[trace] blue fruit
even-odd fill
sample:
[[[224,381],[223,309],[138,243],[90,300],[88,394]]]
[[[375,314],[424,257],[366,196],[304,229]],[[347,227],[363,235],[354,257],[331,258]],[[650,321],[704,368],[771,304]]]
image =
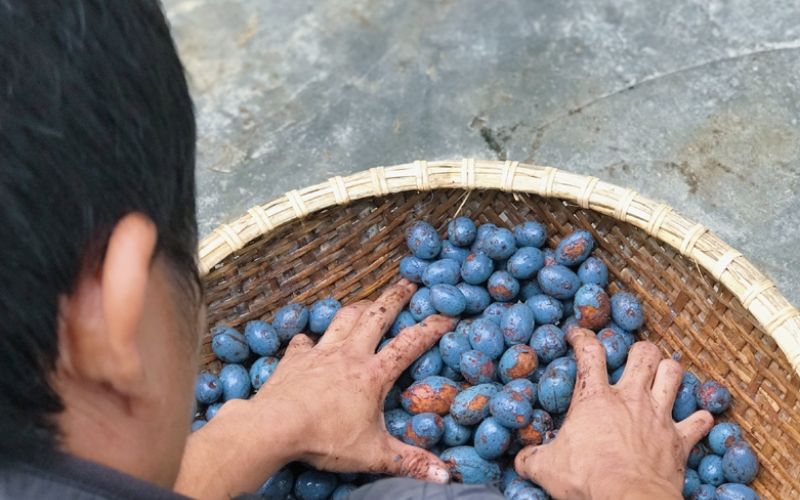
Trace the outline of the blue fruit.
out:
[[[399,265],[399,274],[404,278],[415,283],[422,283],[422,276],[432,261],[421,259],[412,255],[410,255],[402,258]]]
[[[492,321],[499,326],[501,322],[502,317],[506,310],[512,306],[512,304],[503,302],[493,302],[486,308],[481,316],[483,318]]]
[[[410,371],[412,377],[416,382],[431,376],[439,375],[442,369],[443,363],[438,347],[434,346],[434,347],[422,354],[411,366]]]
[[[551,266],[557,264],[556,260],[555,259],[555,251],[549,248],[545,248],[543,251],[545,256],[545,266]]]
[[[415,325],[416,321],[414,317],[409,310],[403,310],[396,318],[389,330],[389,337],[396,337],[403,329],[408,328]]]
[[[493,483],[499,480],[501,473],[500,467],[495,463],[481,458],[473,447],[465,446],[458,446],[445,450],[440,456],[441,460],[445,462],[449,467],[452,478],[466,484],[482,484]]]
[[[464,297],[466,306],[464,310],[465,314],[473,315],[482,313],[491,303],[491,298],[487,290],[481,286],[473,285],[463,282],[462,282],[455,286],[461,292]]]
[[[533,333],[530,341],[530,345],[536,353],[539,360],[543,363],[548,363],[566,354],[567,350],[567,344],[564,333],[560,328],[550,324],[546,324],[536,328]]]
[[[492,382],[495,378],[496,373],[495,364],[489,356],[478,350],[471,350],[464,353],[461,358],[459,365],[459,370],[463,377],[471,384],[482,384]]]
[[[524,301],[528,301],[532,296],[543,294],[539,286],[537,281],[535,279],[520,281],[520,289],[519,296],[520,300]]]
[[[441,370],[440,375],[456,382],[465,380],[459,370],[458,371],[445,364]]]
[[[341,484],[334,490],[329,500],[347,500],[350,496],[350,494],[356,490],[357,486],[353,484]]]
[[[264,499],[276,499],[288,497],[292,490],[294,483],[294,475],[290,469],[284,467],[271,477],[259,488],[258,492]]]
[[[537,386],[539,403],[541,407],[550,413],[564,413],[569,407],[571,401],[574,388],[574,380],[566,370],[553,369],[553,370],[547,369],[540,379]]]
[[[233,399],[247,399],[250,393],[250,380],[248,372],[243,366],[236,364],[227,364],[221,370],[219,376],[220,383],[223,391],[223,399],[226,401]]]
[[[572,315],[563,320],[560,327],[565,333],[569,333],[570,329],[579,327],[578,322],[574,315]]]
[[[327,298],[316,301],[312,306],[309,313],[309,329],[312,333],[321,334],[325,332],[336,314],[340,310],[342,306],[340,302],[332,298]]]
[[[684,498],[688,497],[696,491],[700,487],[701,483],[698,473],[690,468],[685,471],[683,486],[682,491]]]
[[[458,371],[459,369],[462,354],[472,349],[467,333],[460,332],[448,332],[439,340],[439,351],[442,359],[445,364],[452,369]]]
[[[712,452],[718,455],[723,456],[729,447],[742,439],[741,429],[739,425],[732,423],[725,422],[715,425],[708,434],[708,443]]]
[[[544,373],[546,369],[547,365],[540,363],[531,375],[530,380],[535,383],[538,383],[539,380]]]
[[[287,342],[295,335],[303,331],[306,327],[308,323],[309,313],[308,309],[304,305],[293,303],[279,309],[275,314],[272,324],[282,342]]]
[[[687,466],[694,469],[697,469],[703,457],[707,454],[707,450],[702,442],[698,442],[690,451],[687,461]]]
[[[470,252],[469,249],[460,247],[455,245],[447,240],[442,241],[442,249],[439,256],[440,259],[450,259],[459,262],[459,265],[463,263]]]
[[[562,265],[556,264],[547,266],[540,271],[537,276],[538,283],[543,292],[551,296],[560,300],[570,299],[574,296],[581,284],[577,275],[570,269]]]
[[[462,319],[458,321],[455,329],[456,333],[467,335],[471,329],[471,325],[474,319]]]
[[[487,255],[481,252],[471,252],[465,259],[461,265],[460,272],[461,278],[467,283],[477,285],[486,282],[494,270],[494,263]]]
[[[434,413],[421,413],[413,416],[406,426],[405,432],[402,438],[404,442],[422,448],[429,449],[439,442],[444,432],[444,424],[441,416]]]
[[[468,338],[473,349],[480,351],[493,360],[499,358],[505,349],[505,343],[503,334],[501,328],[492,321],[483,318],[475,320],[472,324]]]
[[[634,334],[622,328],[618,325],[612,321],[604,327],[612,330],[621,336],[622,336],[629,349],[636,341],[636,339]]]
[[[477,228],[474,222],[467,217],[462,216],[451,220],[448,225],[448,238],[454,244],[461,247],[469,247],[474,241],[477,234]]]
[[[629,348],[623,337],[610,329],[602,329],[597,335],[598,339],[603,346],[606,352],[606,359],[608,370],[614,370],[620,367],[626,362]]]
[[[519,282],[506,271],[495,271],[489,278],[487,284],[487,288],[490,295],[493,299],[499,302],[508,302],[517,297],[520,287]]]
[[[204,419],[197,419],[192,422],[191,427],[191,432],[194,432],[198,430],[204,426],[208,422]]]
[[[530,423],[533,409],[529,400],[523,395],[519,393],[510,391],[500,391],[492,397],[489,404],[491,415],[502,425],[510,429],[518,429],[524,427]]]
[[[517,303],[506,309],[501,318],[500,327],[507,345],[525,344],[529,342],[534,329],[534,315],[530,308],[525,304],[521,303]]]
[[[537,357],[535,351],[530,346],[523,344],[511,346],[502,356],[498,364],[498,373],[503,383],[508,383],[515,379],[527,379],[537,367]]]
[[[746,443],[741,440],[729,446],[722,459],[722,468],[726,480],[730,482],[745,484],[752,482],[758,472],[759,466],[757,458],[751,447]]]
[[[219,402],[209,405],[207,408],[205,414],[206,421],[209,421],[213,419],[220,409],[224,403]]]
[[[492,460],[502,455],[508,448],[511,443],[511,432],[494,418],[490,417],[484,420],[477,428],[475,432],[474,443],[475,450],[478,455],[487,460]]]
[[[692,500],[718,500],[715,487],[711,485],[707,484],[701,484],[699,488],[689,497]]]
[[[412,254],[421,259],[432,259],[441,253],[441,239],[433,226],[423,221],[417,221],[410,226],[406,231],[406,242],[408,247]]]
[[[555,371],[561,371],[567,374],[574,382],[577,374],[577,365],[575,359],[569,356],[564,356],[554,360],[547,365],[546,371],[552,372]]]
[[[594,284],[604,288],[608,285],[608,269],[605,263],[598,258],[589,256],[578,268],[577,274],[582,283],[587,284]]]
[[[474,251],[480,251],[485,253],[485,247],[487,243],[489,235],[493,232],[498,229],[495,225],[490,223],[486,223],[479,226],[476,233],[476,237],[471,248]]]
[[[695,395],[695,391],[699,383],[694,375],[688,372],[684,372],[683,380],[678,390],[672,411],[672,417],[674,421],[681,421],[687,418],[697,410],[697,403]]]
[[[509,489],[505,497],[514,500],[550,500],[551,497],[543,490],[541,488],[537,487],[528,481],[523,481],[514,484],[512,488]]]
[[[540,248],[546,243],[547,233],[545,228],[541,223],[534,221],[527,221],[514,227],[513,232],[517,246],[522,247],[533,247]]]
[[[432,262],[426,269],[422,276],[422,280],[425,285],[430,287],[436,284],[445,284],[456,285],[460,280],[460,270],[461,264],[457,261],[450,259],[443,259]]]
[[[409,304],[409,310],[413,318],[418,322],[423,320],[429,316],[436,314],[436,310],[433,305],[431,299],[431,289],[426,287],[421,287],[411,297]]]
[[[527,299],[526,303],[531,310],[537,324],[556,324],[562,318],[564,310],[562,302],[548,295],[539,293]]]
[[[515,239],[513,233],[509,230],[505,228],[498,228],[488,233],[483,244],[483,250],[488,256],[494,260],[502,260],[507,259],[513,255],[517,249]]]
[[[486,383],[472,386],[462,391],[456,395],[450,407],[450,414],[457,423],[467,426],[477,424],[489,415],[489,403],[492,397],[498,393],[498,388],[493,384]]]
[[[251,351],[260,356],[273,356],[280,348],[281,341],[275,329],[269,323],[257,320],[246,323],[244,336]]]
[[[716,490],[716,497],[712,497],[718,500],[758,500],[760,497],[750,488],[742,484],[732,483],[727,483],[719,486]]]
[[[385,426],[390,435],[401,440],[405,432],[407,423],[411,421],[412,415],[400,408],[387,411],[384,412],[384,420]]]
[[[520,247],[509,259],[506,266],[507,271],[516,279],[529,279],[536,275],[539,270],[544,267],[544,255],[542,251],[537,248],[531,247]]]
[[[433,306],[440,313],[449,316],[459,316],[466,308],[466,299],[460,290],[455,286],[448,284],[436,284],[430,287],[430,299]]]
[[[400,407],[401,403],[401,390],[397,385],[393,385],[385,398],[383,407],[384,411],[395,409]]]
[[[222,388],[220,383],[218,377],[210,373],[205,372],[198,375],[195,384],[195,397],[198,402],[204,404],[212,404],[219,400],[222,394]]]
[[[430,376],[428,378],[415,382],[406,389],[401,395],[401,403],[404,409],[411,414],[428,413],[436,413],[440,415],[444,415],[448,413],[455,398],[461,389],[460,385],[451,380],[441,376]]]
[[[622,377],[624,371],[625,365],[623,364],[617,368],[612,371],[609,376],[609,384],[617,384]]]
[[[695,391],[695,396],[697,400],[697,405],[701,408],[709,411],[714,414],[718,414],[727,410],[731,402],[731,395],[727,388],[717,382],[712,380],[704,383],[697,387]]]
[[[588,231],[582,230],[578,230],[565,237],[557,246],[555,250],[555,258],[557,263],[566,266],[576,266],[583,262],[589,255],[594,247],[594,239]]]
[[[308,470],[301,473],[297,478],[294,488],[294,494],[301,500],[324,500],[328,498],[336,488],[338,481],[335,474],[322,471]]]
[[[459,424],[453,417],[452,415],[446,415],[443,419],[444,429],[441,442],[448,447],[464,445],[469,441],[472,436],[472,429],[464,425]]]
[[[597,330],[604,327],[609,321],[610,317],[610,300],[607,294],[600,286],[593,284],[584,284],[579,288],[574,297],[573,310],[578,323],[581,327],[593,330]]]
[[[508,392],[518,392],[528,399],[531,405],[535,404],[537,400],[537,387],[535,383],[526,378],[517,378],[506,383],[502,390]]]
[[[254,389],[258,390],[272,375],[277,367],[279,362],[278,358],[272,357],[261,357],[253,363],[249,371],[250,383]]]
[[[643,325],[644,321],[644,316],[641,305],[634,295],[626,292],[615,293],[611,298],[611,315],[615,323],[626,330],[631,331],[635,331]]]
[[[213,330],[213,336],[211,345],[213,353],[222,361],[228,363],[240,363],[246,360],[250,353],[245,337],[237,331],[231,328],[225,327]]]
[[[704,457],[701,461],[697,471],[700,478],[703,483],[719,486],[721,484],[725,481],[724,473],[722,465],[722,458],[717,455],[710,454]]]

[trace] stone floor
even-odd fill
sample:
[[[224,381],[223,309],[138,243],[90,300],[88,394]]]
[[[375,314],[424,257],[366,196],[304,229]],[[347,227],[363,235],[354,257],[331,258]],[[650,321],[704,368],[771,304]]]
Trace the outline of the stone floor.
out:
[[[202,233],[285,191],[377,165],[468,156],[529,161],[593,175],[665,201],[711,228],[763,269],[795,304],[800,304],[800,158],[800,4],[792,0],[564,0],[557,2],[514,0],[165,0],[165,7],[191,80],[199,121],[199,215]]]

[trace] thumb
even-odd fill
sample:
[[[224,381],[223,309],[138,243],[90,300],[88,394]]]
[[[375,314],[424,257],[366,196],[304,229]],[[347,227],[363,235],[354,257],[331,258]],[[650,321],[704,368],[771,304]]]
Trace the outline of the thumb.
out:
[[[538,484],[545,482],[548,471],[552,469],[552,464],[548,465],[546,457],[549,450],[549,444],[534,446],[528,446],[519,451],[515,459],[515,471],[522,477]]]
[[[381,461],[385,468],[383,472],[395,476],[405,476],[421,480],[443,484],[449,482],[450,476],[447,465],[435,455],[424,449],[406,444],[394,438],[389,438],[388,452],[390,456]]]

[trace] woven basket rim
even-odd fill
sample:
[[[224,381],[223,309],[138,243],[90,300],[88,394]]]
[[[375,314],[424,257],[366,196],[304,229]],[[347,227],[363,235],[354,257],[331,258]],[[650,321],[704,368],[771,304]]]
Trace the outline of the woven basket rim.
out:
[[[219,226],[200,242],[198,256],[201,274],[205,276],[214,266],[258,237],[269,234],[278,227],[302,218],[314,212],[360,199],[414,190],[427,191],[438,189],[490,189],[533,194],[548,198],[557,198],[606,215],[644,230],[652,237],[672,247],[709,273],[733,294],[758,322],[761,329],[774,339],[795,371],[800,375],[800,313],[782,294],[777,287],[744,256],[702,225],[674,211],[671,206],[651,200],[633,190],[602,181],[596,177],[577,174],[555,168],[511,161],[482,160],[466,158],[461,160],[419,161],[387,167],[377,166],[345,177],[335,176],[322,183],[290,191],[263,204],[254,206],[236,220]]]

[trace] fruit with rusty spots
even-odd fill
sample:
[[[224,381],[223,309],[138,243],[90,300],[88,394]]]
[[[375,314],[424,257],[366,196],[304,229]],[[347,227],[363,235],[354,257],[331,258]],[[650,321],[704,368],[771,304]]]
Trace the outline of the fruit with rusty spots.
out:
[[[489,278],[487,284],[487,289],[491,297],[498,302],[508,302],[517,297],[520,287],[519,282],[506,271],[495,271]]]
[[[272,324],[282,342],[286,343],[295,335],[305,330],[308,324],[309,314],[309,310],[301,304],[292,303],[282,307],[276,311]]]
[[[249,371],[250,381],[253,388],[257,390],[272,376],[278,365],[280,359],[273,357],[266,356],[257,359],[251,366]]]
[[[482,421],[475,431],[474,442],[474,447],[477,454],[483,458],[488,460],[492,460],[502,455],[508,448],[511,443],[511,432],[494,418],[490,417]]]
[[[722,465],[722,458],[717,455],[711,454],[704,457],[701,461],[697,471],[702,482],[710,485],[718,486],[725,481]]]
[[[494,231],[498,229],[496,225],[490,223],[486,223],[481,225],[477,228],[476,236],[471,248],[472,251],[476,251],[485,252],[485,247],[487,243],[489,235]]]
[[[439,255],[441,248],[441,240],[435,228],[428,223],[423,221],[417,221],[407,228],[405,236],[407,245],[412,254],[421,259],[432,259]]]
[[[507,345],[525,344],[529,342],[534,328],[534,315],[530,308],[525,304],[521,303],[517,303],[505,310],[501,318],[500,327]]]
[[[454,399],[450,409],[450,414],[457,423],[468,426],[477,424],[489,415],[489,403],[491,398],[498,392],[498,388],[493,384],[479,384],[465,389],[458,394]]]
[[[399,314],[394,321],[389,331],[389,337],[396,337],[403,329],[408,328],[415,325],[416,321],[412,313],[408,310],[402,310]]]
[[[413,318],[417,321],[421,321],[431,315],[436,314],[436,310],[433,305],[431,299],[431,289],[426,287],[421,287],[411,297],[409,304],[409,310]]]
[[[478,350],[473,349],[462,354],[459,366],[459,370],[465,380],[471,384],[479,384],[488,383],[494,381],[496,373],[495,365],[491,358],[486,354]]]
[[[529,424],[517,430],[517,439],[523,446],[534,445],[538,445],[543,443],[546,434],[554,429],[554,423],[551,416],[547,411],[538,408],[533,410],[531,420]]]
[[[505,347],[505,340],[501,328],[491,320],[481,318],[476,320],[472,323],[468,337],[471,345],[473,349],[480,351],[493,360],[499,358],[503,352]]]
[[[540,379],[537,386],[539,403],[542,408],[548,412],[557,414],[565,412],[569,407],[571,401],[574,388],[575,379],[565,370],[548,368]]]
[[[520,247],[509,259],[506,266],[507,271],[516,279],[529,279],[536,275],[539,270],[544,267],[544,253],[537,248],[531,247]]]
[[[520,281],[520,291],[518,296],[521,301],[528,301],[531,297],[542,294],[542,292],[535,278],[533,279]]]
[[[631,332],[622,328],[614,322],[610,321],[604,328],[608,328],[614,331],[623,337],[623,339],[630,349],[636,341],[636,336]]]
[[[574,313],[579,325],[584,328],[595,330],[601,329],[609,322],[611,309],[609,296],[600,286],[593,284],[585,284],[578,289],[575,295],[573,306]]]
[[[469,284],[461,281],[456,287],[464,297],[465,301],[465,305],[464,314],[469,315],[481,314],[491,303],[491,298],[487,290],[483,287]]]
[[[571,269],[559,264],[547,266],[540,271],[537,276],[538,283],[543,292],[557,299],[561,300],[570,299],[574,296],[581,284],[579,278]]]
[[[442,436],[444,431],[444,424],[441,416],[435,413],[426,412],[414,415],[407,423],[402,439],[406,443],[422,448],[429,449],[438,443]]]
[[[545,261],[544,259],[545,267],[549,266],[556,265],[557,263],[555,259],[555,251],[550,248],[546,248],[542,251],[544,252]]]
[[[507,259],[513,255],[517,249],[515,239],[513,234],[509,229],[499,227],[491,231],[489,231],[483,244],[482,249],[488,256],[494,260],[499,261]]]
[[[443,362],[438,347],[434,346],[423,354],[413,362],[410,368],[411,377],[416,381],[419,381],[431,376],[439,375],[443,366]]]
[[[574,358],[568,355],[556,359],[549,363],[546,368],[546,371],[553,371],[557,370],[566,373],[574,382],[577,374],[577,364]]]
[[[439,256],[440,259],[448,259],[457,261],[461,266],[471,251],[469,249],[460,247],[455,245],[448,240],[444,240],[442,243],[442,249]]]
[[[546,324],[536,328],[533,333],[529,344],[535,351],[539,360],[543,363],[548,363],[566,354],[568,348],[564,332],[557,326],[550,324]]]
[[[517,378],[506,383],[502,390],[508,392],[517,392],[521,394],[533,405],[536,403],[537,393],[536,384],[527,378]]]
[[[517,225],[513,228],[513,232],[517,246],[520,247],[532,247],[541,248],[545,244],[547,237],[546,228],[541,223],[534,221],[527,221]]]
[[[431,302],[436,310],[440,313],[449,316],[459,316],[466,308],[466,299],[459,288],[455,286],[447,284],[436,284],[431,287]]]
[[[714,426],[709,433],[707,438],[709,446],[712,452],[718,455],[723,456],[727,450],[734,444],[742,439],[741,429],[739,425],[732,423],[724,422]]]
[[[430,376],[428,378],[415,382],[404,391],[401,396],[401,404],[406,411],[412,414],[416,414],[429,412],[444,415],[449,411],[454,399],[460,390],[460,386],[452,380],[439,376]]]
[[[443,259],[432,262],[426,269],[422,276],[422,280],[425,285],[429,287],[438,284],[443,284],[456,285],[460,280],[460,269],[461,265],[458,261],[450,259]]]
[[[722,459],[722,468],[726,480],[735,483],[748,484],[753,481],[758,472],[759,466],[757,458],[752,448],[746,443],[742,441],[738,441],[730,446],[725,452]]]
[[[721,485],[716,489],[714,497],[708,497],[717,500],[758,500],[760,498],[756,492],[746,485],[737,483],[726,483]],[[700,498],[696,496],[694,498]]]
[[[452,478],[466,484],[489,484],[494,483],[500,479],[501,471],[499,465],[491,461],[486,460],[479,456],[475,449],[469,446],[457,446],[446,450],[440,455],[440,459],[448,465]]]
[[[546,294],[539,293],[527,299],[526,304],[532,311],[536,324],[556,324],[562,318],[564,311],[562,302]]]
[[[342,307],[341,303],[337,300],[330,297],[316,301],[309,310],[309,329],[312,333],[319,334],[323,334],[327,329],[336,314]]]
[[[685,499],[689,497],[700,487],[701,483],[699,476],[694,469],[689,468],[685,470],[684,479],[682,493]]]
[[[477,228],[474,222],[468,217],[461,216],[449,221],[447,230],[448,234],[448,239],[455,245],[462,247],[469,247],[475,240],[477,233]]]
[[[441,442],[448,447],[464,445],[469,441],[472,436],[472,429],[467,426],[459,424],[453,417],[452,415],[447,415],[443,417],[444,429]]]
[[[635,331],[643,325],[644,321],[644,316],[641,305],[637,298],[630,293],[626,292],[621,292],[614,294],[611,298],[611,315],[614,321],[622,328],[628,331]]]
[[[498,364],[498,373],[502,382],[506,384],[515,379],[526,379],[531,375],[538,365],[536,352],[530,346],[523,344],[512,346],[503,354]]]
[[[222,395],[222,388],[219,380],[217,376],[207,372],[203,372],[197,376],[195,383],[195,397],[198,402],[204,404],[211,404],[217,402]]]
[[[605,349],[607,368],[612,371],[620,367],[626,362],[629,349],[628,345],[620,334],[610,329],[606,328],[597,333],[597,338]]]
[[[495,323],[499,326],[501,322],[502,317],[506,310],[514,304],[503,302],[493,302],[486,308],[481,316],[481,318],[489,319]]]
[[[596,257],[590,256],[578,267],[577,275],[583,284],[594,284],[604,288],[608,285],[608,269],[605,263]]]
[[[595,244],[593,236],[588,231],[582,230],[578,230],[565,237],[557,246],[555,250],[555,258],[557,263],[566,266],[577,266],[587,259]]]
[[[487,255],[482,252],[472,252],[466,256],[465,260],[461,265],[460,272],[460,276],[466,283],[474,285],[479,285],[486,282],[494,270],[494,263]]]
[[[297,478],[294,488],[294,494],[301,500],[323,500],[328,498],[336,488],[338,481],[335,474],[328,472],[313,470],[308,470],[301,473]]]
[[[472,349],[466,332],[453,331],[443,335],[439,342],[439,351],[445,365],[457,371],[460,369],[460,363],[462,354]]]
[[[701,484],[699,488],[691,495],[690,500],[720,500],[716,493],[716,489],[713,485],[705,484]],[[758,497],[753,497],[753,500],[757,500]],[[740,498],[736,500],[744,500]],[[729,498],[728,500],[734,500]]]
[[[384,423],[389,434],[396,438],[401,439],[405,433],[406,425],[411,419],[412,415],[400,408],[387,411],[384,412]]]
[[[221,326],[212,330],[212,337],[211,348],[215,355],[222,361],[228,363],[240,363],[246,360],[250,354],[250,349],[244,336],[233,328]]]
[[[697,400],[694,393],[699,385],[698,379],[690,372],[684,372],[683,378],[678,390],[673,406],[672,413],[672,417],[674,421],[681,421],[687,418],[697,410]]]
[[[245,327],[244,336],[251,351],[260,356],[272,356],[279,350],[281,342],[275,329],[269,323],[259,320],[254,320],[247,323]]]
[[[524,396],[516,392],[512,392],[500,391],[491,398],[489,405],[491,415],[502,425],[510,429],[518,429],[530,424],[533,409],[529,400]]]
[[[422,277],[425,271],[431,263],[431,260],[421,259],[413,255],[409,255],[402,258],[399,265],[399,274],[404,278],[415,283],[422,283]]]
[[[714,414],[719,414],[727,410],[731,402],[731,395],[727,388],[717,382],[712,380],[704,383],[698,386],[695,392],[695,396],[699,407],[708,411]]]

